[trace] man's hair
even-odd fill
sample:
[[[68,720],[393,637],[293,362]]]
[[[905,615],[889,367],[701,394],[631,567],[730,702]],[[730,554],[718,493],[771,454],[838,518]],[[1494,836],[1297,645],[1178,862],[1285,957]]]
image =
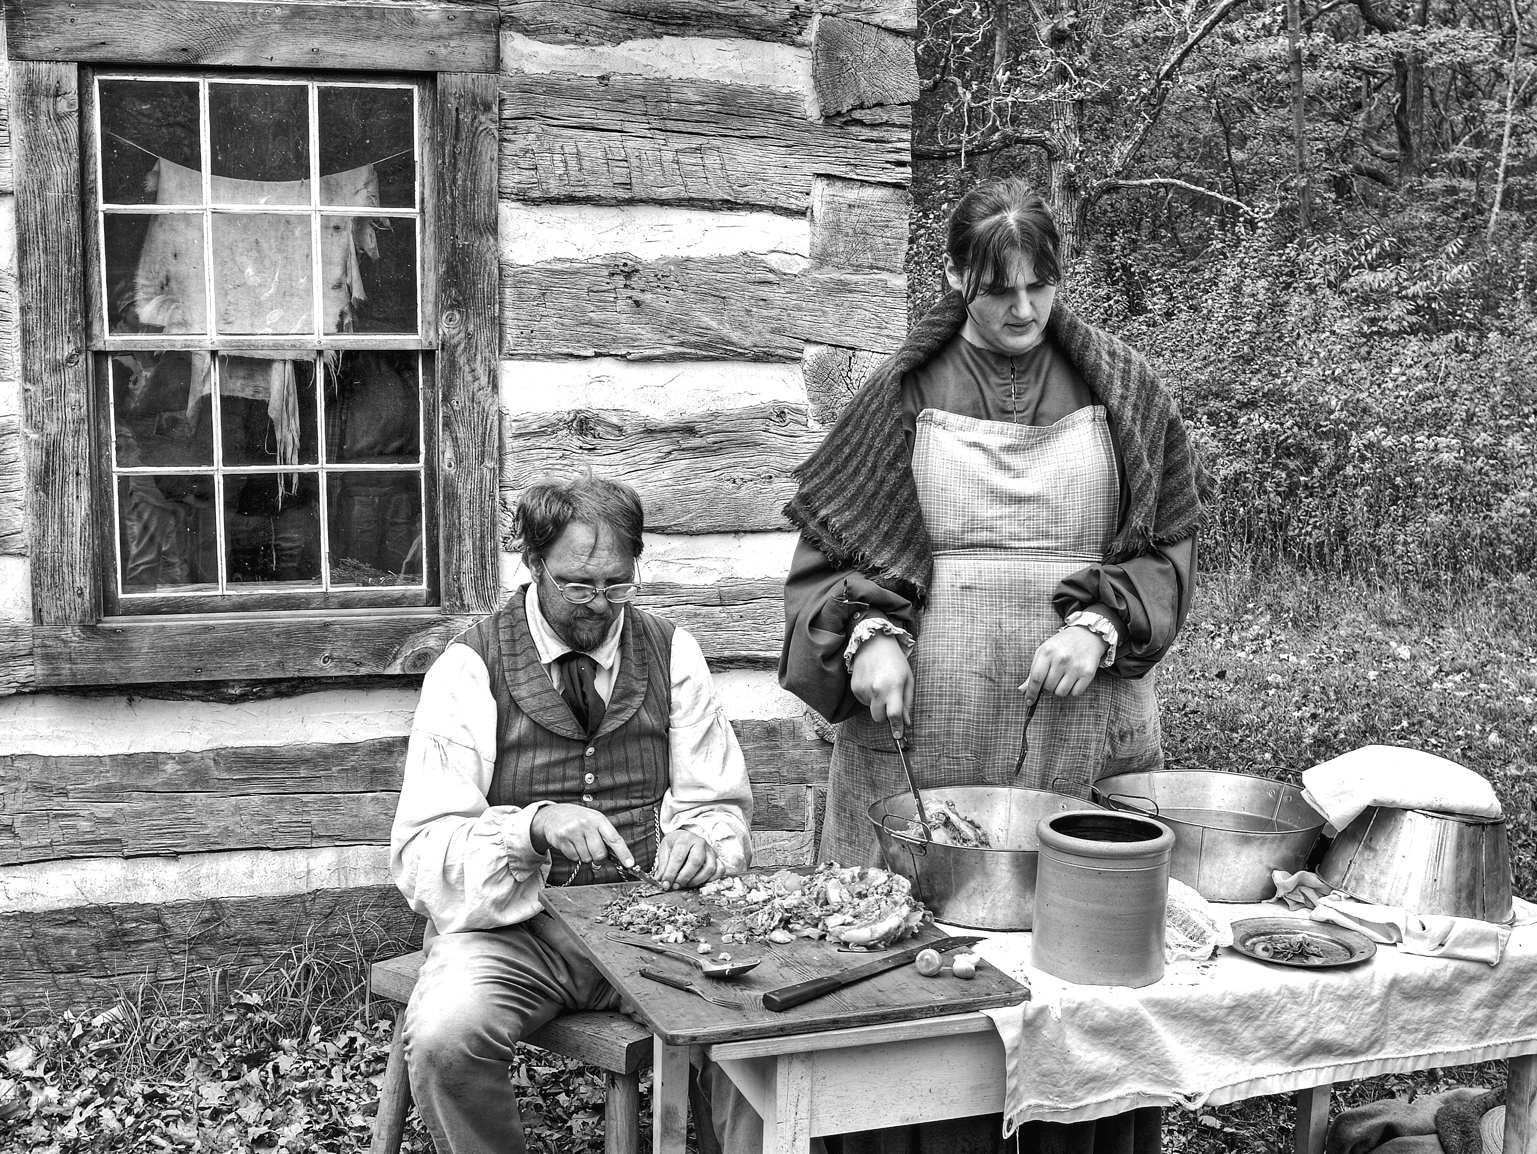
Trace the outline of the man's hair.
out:
[[[542,562],[546,553],[573,522],[597,529],[608,528],[617,543],[636,559],[643,550],[644,512],[638,493],[628,485],[596,476],[589,472],[570,479],[551,479],[537,482],[523,491],[513,517],[513,534],[528,566]]]
[[[1059,234],[1045,199],[1020,177],[986,181],[964,195],[949,220],[946,250],[963,277],[963,296],[968,303],[980,294],[1001,292],[1007,287],[1013,262],[1022,256],[1030,261],[1036,278],[1048,285],[1060,283]]]

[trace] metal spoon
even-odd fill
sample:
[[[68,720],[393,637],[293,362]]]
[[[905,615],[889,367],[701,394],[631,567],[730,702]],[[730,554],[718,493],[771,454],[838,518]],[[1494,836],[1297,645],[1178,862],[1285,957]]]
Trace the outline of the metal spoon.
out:
[[[711,961],[699,955],[669,948],[647,941],[626,936],[610,931],[606,936],[610,940],[690,962],[705,976],[714,979],[730,979],[746,973],[758,965],[762,959],[726,962]]]

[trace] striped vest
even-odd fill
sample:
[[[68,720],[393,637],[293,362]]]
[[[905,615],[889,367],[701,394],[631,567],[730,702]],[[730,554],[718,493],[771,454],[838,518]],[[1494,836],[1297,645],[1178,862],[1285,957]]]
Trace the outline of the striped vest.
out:
[[[629,847],[640,869],[651,869],[659,835],[659,803],[670,782],[669,727],[671,704],[671,623],[629,605],[625,612],[617,677],[600,728],[590,742],[543,666],[527,623],[524,586],[501,609],[468,630],[460,639],[480,656],[486,667],[497,709],[497,761],[487,797],[490,805],[524,806],[540,800],[586,805],[606,815]],[[622,880],[610,865],[577,871],[578,864],[553,851],[548,885]]]

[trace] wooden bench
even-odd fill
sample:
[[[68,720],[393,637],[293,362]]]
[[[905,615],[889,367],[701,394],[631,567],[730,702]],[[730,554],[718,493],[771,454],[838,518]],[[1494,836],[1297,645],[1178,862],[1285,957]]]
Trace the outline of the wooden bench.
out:
[[[605,1112],[605,1154],[639,1154],[639,1072],[652,1063],[654,1038],[648,1029],[622,1014],[611,1012],[585,1012],[561,1015],[522,1041],[604,1071],[606,1095]],[[397,1018],[374,1127],[371,1154],[398,1154],[406,1116],[411,1102],[403,1039],[404,1011]],[[409,1000],[424,958],[421,951],[372,964],[369,986],[373,994],[404,1006]]]

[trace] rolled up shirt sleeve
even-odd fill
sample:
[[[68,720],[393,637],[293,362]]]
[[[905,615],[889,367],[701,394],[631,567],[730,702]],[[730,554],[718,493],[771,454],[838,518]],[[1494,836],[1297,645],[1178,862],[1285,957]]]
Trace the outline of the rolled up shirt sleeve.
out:
[[[465,644],[452,644],[445,650],[426,675],[409,739],[403,784],[392,829],[390,866],[393,879],[413,910],[430,919],[440,933],[492,928],[524,922],[540,910],[537,894],[550,859],[532,850],[529,824],[542,802],[522,807],[488,805],[487,796],[495,766],[496,710],[483,660]]]
[[[798,542],[785,588],[786,623],[779,670],[779,683],[831,722],[843,721],[862,707],[852,692],[843,654],[853,629],[863,617],[881,615],[913,636],[917,636],[917,614],[915,602],[903,592],[891,589],[856,571],[835,568],[823,552],[803,538]]]
[[[1194,587],[1197,551],[1195,535],[1168,544],[1154,546],[1144,553],[1122,562],[1095,564],[1075,572],[1061,582],[1053,598],[1056,611],[1063,618],[1077,610],[1099,613],[1116,623],[1122,635],[1114,664],[1105,672],[1124,679],[1145,676],[1169,650],[1188,616]]]
[[[742,873],[751,865],[752,792],[741,748],[716,692],[712,678],[701,649],[691,634],[680,628],[673,633],[671,662],[670,785],[663,797],[660,817],[663,835],[682,829],[699,835],[711,844],[726,873]]]

